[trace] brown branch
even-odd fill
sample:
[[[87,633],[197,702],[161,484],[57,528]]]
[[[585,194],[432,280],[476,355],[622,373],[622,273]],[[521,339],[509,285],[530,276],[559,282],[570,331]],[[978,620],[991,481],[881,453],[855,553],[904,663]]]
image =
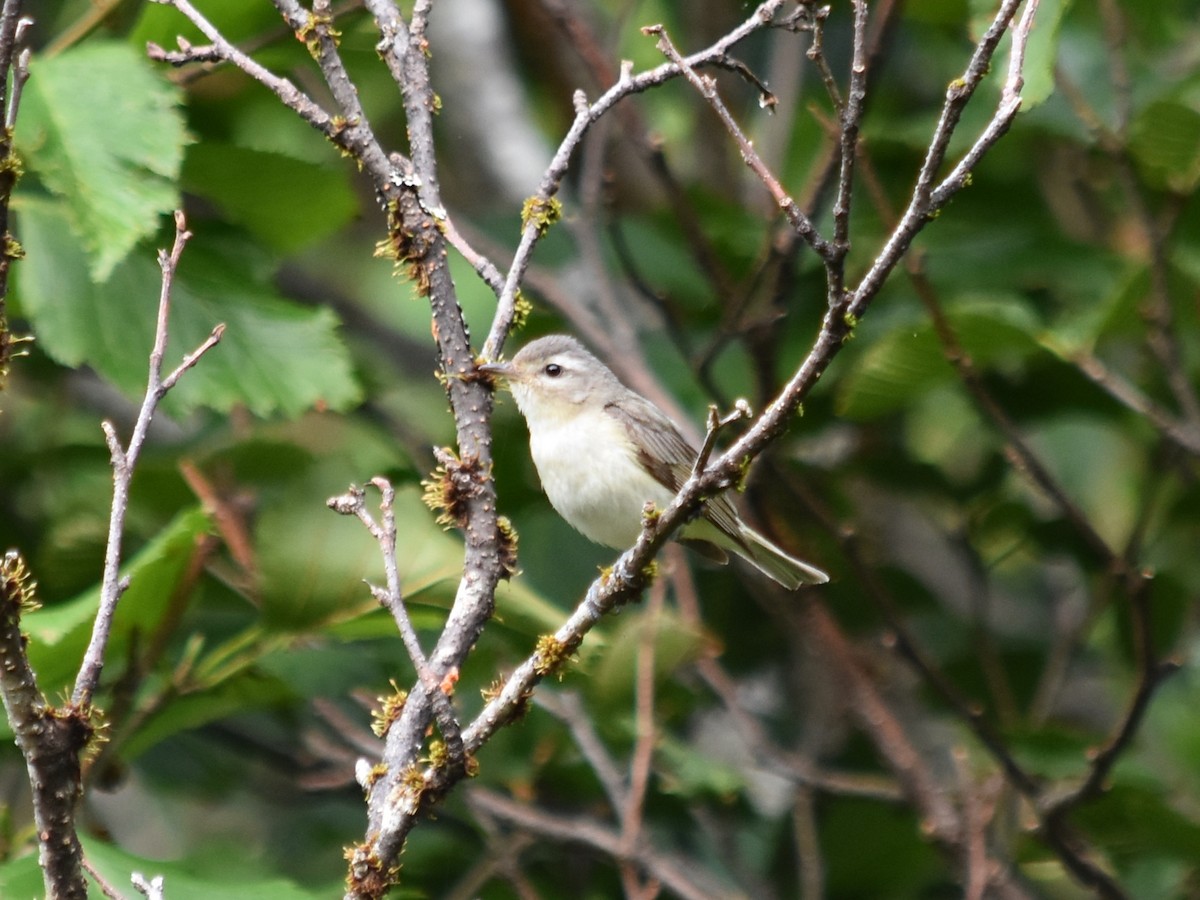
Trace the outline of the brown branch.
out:
[[[815,799],[810,789],[802,787],[796,790],[792,806],[792,825],[794,836],[800,900],[818,900],[825,896],[825,880],[824,863],[820,848]]]
[[[1130,613],[1139,672],[1138,682],[1127,708],[1110,737],[1092,756],[1086,775],[1077,785],[1046,794],[1037,806],[1043,838],[1052,846],[1075,877],[1107,900],[1116,900],[1129,896],[1104,865],[1093,859],[1093,855],[1073,831],[1068,817],[1077,807],[1098,797],[1105,791],[1108,778],[1121,755],[1129,749],[1146,713],[1153,695],[1163,681],[1182,666],[1176,659],[1159,660],[1153,644],[1150,593],[1151,580],[1148,574],[1129,575]]]
[[[1020,765],[1000,733],[979,706],[961,695],[949,678],[932,662],[904,623],[895,601],[872,566],[862,556],[857,539],[851,532],[843,536],[843,548],[872,600],[882,612],[891,632],[890,639],[901,656],[972,731],[1005,772],[1008,779],[1023,794],[1033,799],[1040,797],[1042,788],[1040,780]]]
[[[867,674],[858,663],[845,635],[824,609],[817,604],[810,604],[802,612],[803,628],[814,636],[818,644],[827,655],[831,669],[846,686],[849,696],[847,704],[865,733],[869,735],[902,785],[905,794],[916,809],[927,833],[958,857],[963,851],[962,823],[946,788],[927,765],[905,732],[904,727],[887,706]]]
[[[654,716],[655,654],[664,604],[665,582],[661,580],[651,586],[649,599],[638,636],[635,685],[635,742],[630,761],[627,792],[624,805],[618,810],[622,843],[627,855],[643,836],[643,815],[657,735]]]
[[[128,581],[119,577],[122,539],[131,481],[151,421],[159,403],[180,378],[220,337],[223,325],[165,377],[162,373],[168,335],[168,318],[174,274],[188,237],[182,213],[176,213],[176,237],[172,252],[158,254],[163,274],[154,346],[150,354],[147,390],[128,446],[123,449],[110,422],[103,425],[112,457],[114,488],[100,600],[91,637],[78,674],[70,703],[58,710],[46,704],[26,657],[18,620],[22,607],[32,603],[32,587],[23,576],[23,566],[15,553],[5,558],[0,587],[3,603],[0,637],[0,691],[29,771],[42,865],[48,896],[65,898],[87,896],[75,818],[82,787],[80,755],[94,732],[92,698],[99,682],[116,607]]]
[[[1099,148],[1114,164],[1119,180],[1149,253],[1150,290],[1140,310],[1147,325],[1146,345],[1160,366],[1183,420],[1165,410],[1131,384],[1110,371],[1101,360],[1086,352],[1071,358],[1081,372],[1120,403],[1145,418],[1162,435],[1194,455],[1200,454],[1200,402],[1184,365],[1175,330],[1168,275],[1169,268],[1167,247],[1173,221],[1177,221],[1180,207],[1177,203],[1171,210],[1170,221],[1161,222],[1153,215],[1128,147],[1130,110],[1128,74],[1121,44],[1125,26],[1118,7],[1107,1],[1100,5],[1109,45],[1112,85],[1117,101],[1117,126],[1111,129],[1079,88],[1060,68],[1055,73],[1055,82],[1077,119],[1088,129]]]
[[[1095,355],[1085,352],[1066,354],[1059,352],[1060,356],[1075,364],[1078,370],[1115,400],[1131,411],[1141,416],[1167,440],[1194,456],[1200,456],[1200,423],[1189,423],[1180,421],[1134,385],[1112,370]]]
[[[8,551],[0,561],[0,695],[17,745],[25,760],[32,794],[33,810],[46,897],[80,900],[88,895],[82,868],[82,851],[75,826],[76,809],[82,790],[79,755],[92,736],[91,709],[73,704],[58,710],[47,703],[28,660],[20,624],[21,615],[36,608],[35,585],[17,551]]]
[[[1059,511],[1080,536],[1098,562],[1119,578],[1127,567],[1123,557],[1112,548],[1025,439],[1014,421],[986,388],[972,358],[963,347],[919,261],[914,261],[909,267],[910,280],[928,313],[945,356],[974,400],[977,407],[992,423],[1004,440],[1006,453],[1015,470],[1025,477],[1058,507]]]
[[[1150,291],[1142,306],[1141,313],[1147,325],[1146,343],[1151,353],[1160,365],[1169,388],[1184,420],[1192,429],[1200,428],[1200,399],[1187,369],[1182,348],[1177,336],[1169,282],[1170,267],[1168,249],[1170,224],[1157,221],[1151,209],[1148,194],[1139,177],[1137,165],[1129,149],[1129,131],[1132,121],[1133,95],[1129,67],[1125,52],[1128,30],[1122,9],[1112,0],[1103,0],[1098,5],[1104,28],[1109,60],[1108,71],[1115,103],[1117,121],[1110,141],[1102,146],[1116,165],[1119,179],[1149,252]],[[1178,205],[1172,218],[1178,218]]]
[[[701,861],[659,851],[646,840],[629,847],[625,846],[620,833],[592,819],[551,814],[513,801],[495,792],[480,788],[471,788],[467,793],[467,801],[472,807],[545,839],[570,844],[579,844],[599,851],[614,859],[635,865],[674,894],[686,900],[733,900],[746,896],[731,885],[717,881]]]
[[[711,240],[702,227],[694,203],[667,160],[662,141],[654,134],[637,103],[621,103],[612,110],[617,119],[616,133],[631,145],[637,157],[663,190],[671,214],[680,225],[685,245],[699,270],[709,282],[714,297],[723,298],[734,295],[733,281]],[[581,15],[578,5],[564,0],[541,0],[541,6],[553,20],[587,68],[594,88],[605,90],[626,76],[610,63],[609,50],[592,30],[586,16]]]
[[[969,725],[1002,766],[1011,782],[1033,802],[1040,819],[1043,836],[1065,865],[1079,880],[1107,897],[1124,897],[1124,890],[1103,867],[1091,860],[1091,850],[1071,829],[1067,820],[1070,809],[1098,796],[1113,765],[1132,740],[1154,691],[1178,666],[1177,661],[1157,662],[1151,641],[1147,578],[1133,568],[1130,553],[1119,553],[1107,543],[1027,443],[1014,422],[986,388],[973,360],[963,347],[919,261],[910,255],[905,262],[909,277],[931,319],[945,355],[976,404],[1004,439],[1007,453],[1015,468],[1051,499],[1130,601],[1134,631],[1139,640],[1140,678],[1132,700],[1114,735],[1092,759],[1083,782],[1071,789],[1049,788],[1019,767],[999,733],[984,719],[981,712],[965,702],[944,676],[926,658],[900,623],[893,604],[878,584],[874,592],[897,635],[898,648],[922,676]],[[1077,360],[1082,371],[1128,406],[1147,415],[1162,432],[1182,445],[1190,432],[1162,416],[1132,388],[1109,374],[1097,360],[1088,357]],[[1052,679],[1065,667],[1075,630],[1055,643],[1045,678]],[[894,217],[872,173],[866,180],[885,219]],[[1048,704],[1047,688],[1040,686],[1033,710],[1035,720]],[[867,582],[875,582],[873,574],[866,574]]]
[[[658,36],[657,47],[671,62],[681,70],[686,78],[712,107],[738,146],[744,162],[762,181],[795,230],[822,258],[828,261],[833,253],[831,245],[822,237],[813,223],[766,165],[717,93],[714,78],[696,73],[695,65],[684,59],[672,43],[663,25],[643,27],[643,33]]]
[[[103,875],[85,858],[82,861],[82,867],[96,882],[99,887],[102,894],[110,900],[124,900],[119,891],[105,879]]]
[[[624,778],[596,731],[592,720],[576,693],[567,691],[543,691],[538,692],[534,702],[567,726],[576,746],[597,778],[613,810],[619,810],[625,806],[627,790]]]
[[[894,780],[879,776],[835,771],[818,766],[807,753],[781,748],[759,720],[746,709],[736,683],[714,655],[704,655],[694,663],[696,672],[714,696],[720,700],[733,722],[755,764],[777,776],[792,782],[798,788],[834,795],[860,797],[886,803],[896,803],[904,797]],[[703,627],[694,579],[685,564],[681,560],[672,568],[672,577],[680,610],[686,622],[699,631]],[[669,549],[681,555],[682,549],[674,546]]]

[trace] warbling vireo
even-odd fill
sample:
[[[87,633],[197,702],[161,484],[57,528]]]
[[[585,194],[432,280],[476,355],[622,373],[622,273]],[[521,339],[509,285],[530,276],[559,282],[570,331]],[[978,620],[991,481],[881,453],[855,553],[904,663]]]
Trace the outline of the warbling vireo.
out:
[[[553,335],[533,341],[521,349],[510,362],[483,364],[480,369],[504,377],[529,428],[531,453],[544,490],[554,509],[573,527],[596,543],[619,549],[631,547],[641,533],[643,508],[648,501],[663,510],[688,478],[698,455],[671,419],[649,401],[624,386],[608,368],[571,336]],[[722,495],[706,500],[701,515],[680,528],[679,539],[709,557],[725,563],[728,551],[738,555],[787,589],[829,581],[826,572],[794,558],[743,523],[729,497]]]

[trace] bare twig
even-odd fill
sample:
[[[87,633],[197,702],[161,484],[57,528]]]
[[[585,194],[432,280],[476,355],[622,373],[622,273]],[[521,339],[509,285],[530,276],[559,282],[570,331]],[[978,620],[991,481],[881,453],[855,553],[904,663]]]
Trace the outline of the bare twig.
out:
[[[714,297],[725,298],[734,295],[734,282],[708,234],[704,231],[694,203],[668,162],[662,141],[656,136],[636,103],[621,103],[612,110],[617,119],[616,132],[631,145],[638,158],[661,187],[672,215],[680,226],[686,246],[697,268],[709,282]],[[609,62],[608,49],[593,31],[588,17],[581,15],[578,5],[564,0],[541,0],[541,5],[554,20],[589,71],[593,85],[600,90],[606,90],[616,82],[629,78],[629,74],[623,67],[620,71]]]
[[[1089,353],[1076,354],[1073,361],[1084,374],[1116,400],[1143,417],[1165,437],[1195,455],[1200,452],[1200,402],[1184,365],[1175,330],[1168,275],[1168,249],[1172,224],[1178,220],[1178,203],[1162,221],[1153,214],[1128,146],[1130,108],[1128,74],[1122,46],[1124,23],[1117,5],[1107,2],[1100,4],[1109,45],[1110,67],[1118,121],[1115,128],[1109,127],[1078,86],[1061,70],[1055,71],[1056,85],[1078,119],[1091,133],[1100,149],[1111,159],[1150,256],[1150,289],[1140,309],[1147,324],[1146,345],[1160,368],[1183,418],[1177,418],[1109,369],[1101,360]]]
[[[386,587],[370,586],[372,595],[391,613],[418,678],[432,703],[448,754],[448,763],[455,768],[465,768],[466,760],[463,753],[460,726],[447,693],[453,686],[457,673],[449,673],[453,678],[440,677],[431,669],[407,610],[398,568],[394,501],[396,492],[390,482],[380,476],[370,481],[381,493],[381,521],[377,522],[366,508],[364,491],[353,486],[347,494],[329,500],[327,505],[339,513],[356,515],[379,545],[384,561]]]
[[[123,900],[122,896],[119,891],[104,878],[103,876],[85,857],[82,861],[82,867],[96,882],[99,887],[102,894],[111,900]]]
[[[26,584],[18,556],[5,557],[4,577],[0,581],[3,597],[3,627],[0,631],[0,687],[8,714],[29,770],[42,867],[48,896],[64,898],[86,897],[82,856],[76,829],[76,805],[82,790],[80,755],[94,733],[92,698],[100,678],[115,609],[128,580],[119,578],[122,538],[132,478],[151,420],[159,403],[187,369],[219,340],[223,326],[218,326],[206,341],[165,378],[162,373],[167,340],[171,289],[176,268],[189,235],[181,212],[176,214],[176,241],[170,254],[160,252],[159,259],[163,274],[155,341],[150,356],[147,390],[128,447],[123,449],[110,422],[103,425],[112,457],[114,489],[100,603],[94,623],[92,637],[82,663],[70,703],[61,709],[49,707],[39,689],[25,653],[18,620],[22,608],[32,603],[32,585]]]
[[[149,900],[166,900],[164,875],[156,875],[149,879],[139,872],[133,872],[130,879],[135,889]]]
[[[536,696],[535,703],[565,724],[570,732],[578,749],[599,781],[614,812],[625,807],[627,790],[624,777],[594,728],[592,721],[577,694],[566,691],[543,691]]]
[[[1194,456],[1200,456],[1200,423],[1181,422],[1161,406],[1091,353],[1077,353],[1070,357],[1081,372],[1111,397],[1131,411],[1141,416],[1165,438]]]
[[[651,588],[642,626],[639,631],[636,664],[635,697],[635,742],[630,761],[628,787],[624,805],[618,810],[623,845],[627,854],[642,837],[643,825],[642,818],[655,746],[657,738],[654,713],[655,649],[658,638],[666,585],[665,581],[659,580]]]
[[[392,164],[364,119],[345,114],[335,117],[330,114],[287,79],[275,75],[221,35],[218,29],[188,0],[152,0],[177,9],[211,42],[211,48],[205,48],[211,58],[218,58],[229,62],[272,91],[281,102],[337,146],[351,154],[371,176],[377,187],[391,184],[393,173]],[[161,48],[151,48],[151,55],[162,54]],[[393,196],[397,186],[392,185]]]
[[[827,297],[831,306],[841,302],[845,288],[845,273],[843,263],[849,251],[851,206],[854,190],[854,173],[857,160],[860,127],[865,108],[867,80],[867,32],[868,12],[865,0],[852,0],[854,15],[852,60],[846,101],[840,108],[839,172],[833,208],[834,228],[832,265],[827,265]]]
[[[1070,828],[1069,817],[1073,810],[1103,793],[1110,773],[1121,756],[1129,747],[1140,726],[1154,693],[1164,680],[1180,668],[1180,661],[1173,659],[1159,660],[1153,643],[1150,598],[1151,581],[1148,575],[1133,574],[1129,576],[1130,615],[1133,628],[1139,673],[1138,683],[1125,713],[1104,745],[1092,755],[1086,776],[1075,786],[1047,793],[1037,806],[1044,838],[1052,846],[1075,877],[1107,900],[1115,900],[1129,896],[1106,867],[1095,860],[1089,850]]]
[[[616,831],[591,819],[555,815],[518,803],[492,791],[473,787],[466,795],[470,805],[495,817],[546,839],[591,847],[619,860],[624,860],[636,865],[674,894],[688,900],[715,900],[719,898],[733,900],[746,896],[731,885],[716,881],[703,863],[660,851],[647,841],[640,842],[631,847],[625,847],[621,835]]]
[[[824,259],[828,260],[833,252],[828,241],[822,237],[813,223],[766,165],[717,93],[715,79],[697,73],[694,65],[680,54],[661,25],[643,27],[643,33],[657,36],[659,49],[684,75],[709,103],[739,147],[743,160],[763,182],[797,233]]]
[[[163,398],[185,372],[197,363],[202,356],[218,343],[224,330],[224,324],[217,325],[207,339],[185,357],[174,370],[164,377],[162,371],[168,336],[168,322],[174,277],[179,261],[190,235],[182,212],[175,212],[176,237],[171,252],[160,251],[159,262],[163,275],[154,345],[150,355],[147,389],[127,448],[122,448],[114,426],[106,421],[103,426],[112,461],[114,485],[100,601],[92,632],[72,693],[72,704],[82,707],[88,705],[97,686],[104,664],[104,656],[117,605],[129,582],[119,576],[124,526],[133,474],[155,412]]]
[[[825,868],[821,853],[813,791],[805,786],[796,790],[792,806],[793,839],[796,849],[800,900],[818,900],[825,896]]]
[[[0,16],[0,68],[13,73],[6,99],[0,91],[0,108],[3,108],[5,125],[10,133],[15,127],[24,86],[29,77],[30,49],[22,47],[27,33],[33,22],[31,18],[19,17],[13,22],[11,17],[20,15],[21,2],[6,2]],[[10,135],[4,141],[12,140]]]
[[[558,190],[572,154],[588,129],[617,103],[629,95],[647,90],[681,74],[684,70],[673,61],[634,76],[623,70],[619,80],[590,105],[582,91],[576,92],[574,99],[575,119],[551,161],[537,193],[530,203],[532,208],[544,214],[528,216],[523,224],[521,242],[514,256],[482,354],[487,359],[497,358],[512,324],[516,290],[527,267],[535,245],[545,231],[544,211],[548,210]],[[766,27],[773,19],[783,4],[783,0],[769,0],[758,6],[751,16],[708,48],[679,60],[686,68],[693,68],[725,55],[729,49],[754,32]]]
[[[1018,52],[1028,41],[1038,0],[1028,0],[1018,27],[1012,31],[1013,51],[1010,55],[1012,65],[997,110],[971,147],[948,176],[935,186],[936,177],[944,162],[963,110],[986,75],[1002,38],[1023,0],[1003,0],[997,14],[979,42],[963,75],[948,86],[945,102],[908,204],[898,224],[853,293],[853,298],[846,310],[855,321],[860,317],[928,219],[966,184],[968,175],[986,152],[1010,127],[1020,107],[1020,88],[1023,78],[1019,65],[1023,60],[1023,52]]]
[[[5,127],[0,135],[0,239],[3,243],[0,254],[0,390],[4,387],[9,361],[19,354],[14,349],[24,338],[14,338],[10,331],[7,316],[7,292],[9,269],[16,254],[8,231],[10,201],[22,167],[13,155],[13,136],[21,93],[28,75],[29,49],[21,47],[32,20],[22,17],[22,0],[5,0],[0,11],[0,107],[4,112]]]
[[[721,430],[738,421],[751,419],[753,414],[749,404],[745,399],[739,398],[735,403],[733,411],[721,417],[715,405],[710,405],[707,417],[707,426],[704,440],[693,467],[693,475],[701,473],[707,465],[708,461],[715,446],[718,435]]]
[[[800,4],[795,12],[785,21],[787,27],[811,33],[811,44],[806,54],[816,67],[835,111],[840,118],[845,107],[845,102],[824,50],[824,27],[830,11],[829,5],[815,8],[808,4]]]

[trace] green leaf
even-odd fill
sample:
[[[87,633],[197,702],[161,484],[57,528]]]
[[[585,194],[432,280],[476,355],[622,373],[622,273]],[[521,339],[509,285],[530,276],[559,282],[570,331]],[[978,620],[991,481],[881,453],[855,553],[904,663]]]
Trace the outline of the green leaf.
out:
[[[608,640],[609,648],[596,660],[594,677],[587,684],[609,702],[618,696],[625,697],[633,695],[637,677],[639,649],[647,629],[655,628],[653,656],[656,680],[666,679],[683,664],[699,657],[706,647],[705,635],[677,614],[664,609],[655,624],[644,610],[632,610],[621,616]]]
[[[333,895],[330,887],[305,889],[286,879],[269,875],[251,876],[238,872],[226,872],[224,877],[214,877],[210,874],[197,874],[187,860],[169,861],[156,860],[127,853],[107,841],[91,839],[86,834],[82,837],[88,861],[104,878],[108,885],[118,886],[124,896],[134,896],[134,891],[129,886],[130,873],[141,872],[148,880],[162,874],[167,896],[175,900],[206,900],[218,896],[225,900],[312,900]],[[34,852],[0,864],[0,896],[8,898],[33,898],[45,895],[42,874]],[[91,896],[100,896],[101,891],[90,876]]]
[[[1170,855],[1194,864],[1200,856],[1200,827],[1193,814],[1174,808],[1177,797],[1162,784],[1156,782],[1152,774],[1139,775],[1118,770],[1115,782],[1097,802],[1082,806],[1076,814],[1078,821],[1091,832],[1101,837],[1114,855],[1135,859],[1151,854],[1165,857]]]
[[[261,513],[256,532],[264,591],[263,618],[269,628],[290,631],[313,630],[373,613],[380,608],[362,579],[384,584],[380,548],[355,518],[329,514],[312,516],[312,498],[297,497],[293,503],[275,504]],[[461,543],[437,526],[415,487],[398,489],[395,504],[399,571],[406,600],[428,602],[440,597],[442,607],[447,606],[462,569],[463,551]],[[383,618],[380,622],[386,634],[395,635],[395,623]]]
[[[285,301],[268,287],[269,268],[243,244],[208,240],[196,236],[186,250],[174,284],[166,372],[203,341],[219,322],[227,326],[220,344],[180,380],[165,401],[168,409],[183,413],[204,405],[224,412],[240,405],[263,417],[278,412],[292,417],[312,407],[342,410],[357,402],[360,395],[346,348],[336,333],[337,320],[330,310],[304,308]],[[20,228],[28,256],[16,275],[17,296],[24,312],[34,323],[39,347],[64,366],[91,365],[132,398],[144,393],[149,352],[152,346],[162,274],[148,255],[136,254],[117,266],[105,282],[93,283],[81,252],[65,229],[67,214],[62,205],[44,202],[22,204]]]
[[[830,897],[886,897],[890,898],[934,896],[938,891],[930,885],[938,882],[938,861],[931,844],[921,838],[919,829],[908,812],[893,806],[856,798],[841,797],[822,811],[820,822],[821,847],[830,849],[823,855],[827,873],[826,892]]]
[[[120,755],[123,760],[129,761],[169,737],[182,731],[195,729],[214,721],[265,707],[282,704],[294,699],[295,695],[287,684],[256,669],[247,669],[223,679],[209,689],[172,698],[170,702],[164,704],[130,736],[121,742]]]
[[[194,147],[188,152],[183,171],[184,186],[190,192],[210,199],[234,222],[244,227],[278,250],[290,253],[334,232],[351,219],[358,209],[345,166],[318,165],[279,154],[229,145],[208,142]]]
[[[178,206],[177,182],[187,137],[180,109],[180,91],[157,75],[138,52],[124,44],[97,42],[77,46],[55,56],[34,58],[15,137],[18,151],[50,191],[63,199],[69,212],[68,225],[87,251],[88,270],[95,279],[104,280],[141,239],[154,232],[160,216]]]
[[[934,387],[956,377],[931,324],[922,322],[912,327],[894,326],[868,349],[859,363],[841,385],[837,397],[839,414],[852,418],[869,419],[897,410]],[[969,305],[950,311],[948,317],[959,341],[976,362],[983,365],[1022,358],[1041,351],[1036,339],[1038,323],[1018,302],[972,301]]]
[[[1175,100],[1163,100],[1151,104],[1141,112],[1134,125],[1131,143],[1131,150],[1142,171],[1155,186],[1189,194],[1200,180],[1200,112],[1192,106]]]
[[[1124,423],[1114,423],[1084,414],[1064,412],[1055,417],[1034,423],[1027,430],[1028,440],[1045,464],[1057,475],[1058,481],[1081,509],[1098,532],[1113,546],[1123,546],[1138,523],[1139,499],[1144,490],[1147,461],[1141,452],[1136,437]]]

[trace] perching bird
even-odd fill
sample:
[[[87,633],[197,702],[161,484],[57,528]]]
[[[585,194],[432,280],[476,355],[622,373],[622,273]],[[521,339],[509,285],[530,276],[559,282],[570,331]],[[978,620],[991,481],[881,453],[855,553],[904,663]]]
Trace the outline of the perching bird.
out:
[[[571,336],[554,335],[538,339],[523,347],[510,362],[482,364],[481,370],[504,376],[529,429],[531,453],[544,490],[554,509],[572,526],[596,543],[621,550],[632,546],[641,532],[644,506],[648,501],[663,510],[689,477],[698,454],[670,418],[649,401],[624,386],[604,364]],[[728,551],[738,555],[787,589],[829,581],[826,572],[793,557],[742,522],[729,497],[722,495],[706,500],[700,516],[682,526],[679,539],[722,563]]]

